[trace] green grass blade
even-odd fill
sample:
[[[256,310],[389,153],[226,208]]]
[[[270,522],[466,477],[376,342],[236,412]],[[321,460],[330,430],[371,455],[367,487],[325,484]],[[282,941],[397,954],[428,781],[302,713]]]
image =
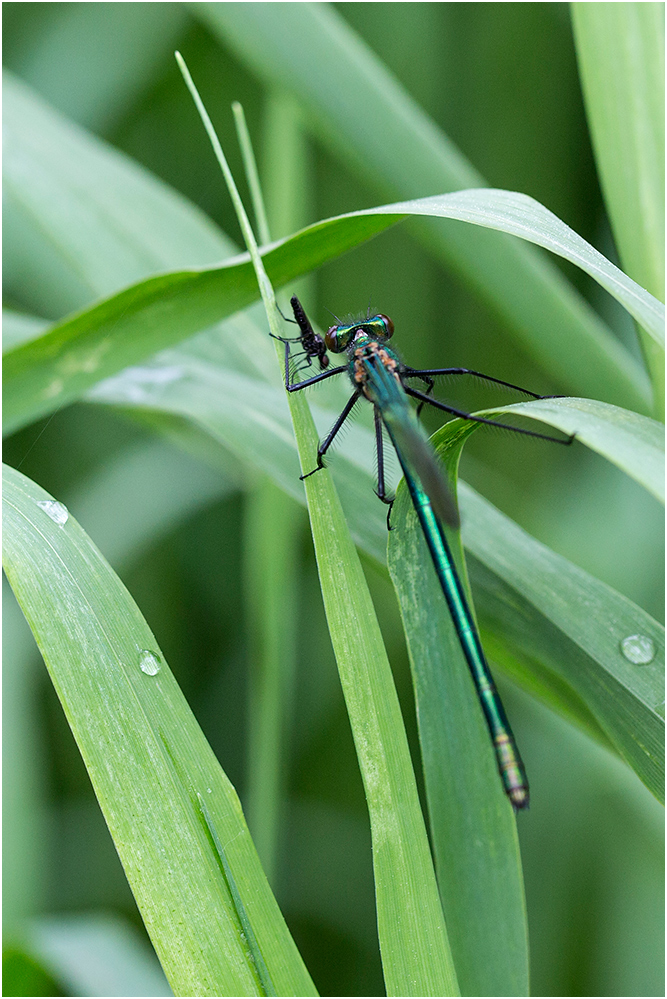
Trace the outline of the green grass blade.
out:
[[[68,309],[155,270],[221,258],[233,251],[230,243],[190,204],[121,156],[61,118],[18,83],[10,81],[5,91],[7,128],[5,168],[7,197],[20,205],[25,217],[38,217],[49,238],[49,263],[40,258],[41,288],[50,314],[58,302]],[[252,301],[257,289],[248,260],[219,271],[185,272],[154,278],[121,294],[115,304],[105,303],[83,322],[74,318],[42,345],[18,346],[10,353],[6,373],[6,429],[11,429],[76,397],[84,386],[195,332]],[[510,232],[526,222],[526,205],[538,215],[530,218],[529,235],[558,252],[564,232],[571,241],[564,254],[589,269],[656,331],[658,315],[652,320],[653,304],[540,205],[519,196],[500,193],[503,203],[484,202],[482,215],[478,210],[481,197],[494,199],[493,192],[477,192],[471,204],[461,204],[462,193],[447,199],[423,199],[407,210],[463,219],[472,214],[484,225],[502,224]],[[601,326],[593,337],[557,340],[541,335],[533,349],[541,363],[548,364],[571,392],[600,396],[628,408],[645,409],[649,383],[634,361]],[[319,223],[276,247],[265,259],[271,278],[279,285],[348,250],[393,224],[396,218],[361,215]],[[29,302],[35,291],[29,267],[13,288],[18,294],[23,287]],[[8,245],[12,247],[27,224],[11,228]],[[567,330],[567,324],[553,328],[545,312],[537,328]],[[556,358],[547,356],[557,341]],[[20,386],[22,369],[28,384]],[[383,205],[381,212],[397,210]]]
[[[574,264],[592,277],[621,304],[643,326],[658,346],[665,346],[665,309],[661,302],[625,274],[551,212],[534,199],[517,192],[483,188],[462,191],[404,203],[408,213],[461,220],[516,236],[545,248]],[[380,207],[374,211],[391,214],[401,212],[402,203]]]
[[[371,825],[379,940],[388,995],[458,995],[458,988],[400,707],[367,584],[331,478],[326,473],[306,479],[305,488],[325,608],[366,793]],[[177,54],[179,65],[205,125],[231,195],[250,253],[269,321],[276,336],[280,330],[273,291],[259,254],[254,236],[219,141],[183,61]],[[303,469],[307,467],[316,448],[315,430],[303,396],[289,399]]]
[[[572,3],[571,8],[579,68],[598,170],[620,258],[627,273],[660,300],[664,302],[665,256],[665,63],[664,49],[665,17],[663,3]],[[656,389],[664,397],[664,358],[644,335],[643,344]]]
[[[216,995],[255,995],[263,993],[239,927],[237,909],[227,887],[196,796],[202,793],[254,929],[263,956],[280,993],[310,995],[315,992],[269,888],[248,833],[237,798],[183,698],[152,635],[127,591],[67,511],[31,481],[11,469],[4,469],[5,570],[34,633],[74,733],[146,925],[175,994]]]
[[[157,269],[221,259],[233,251],[230,244],[199,211],[117,153],[65,121],[20,85],[12,82],[5,90],[7,128],[5,166],[7,196],[22,207],[21,225],[11,226],[7,246],[14,247],[34,215],[48,234],[48,260],[43,260],[46,245],[41,234],[38,250],[22,254],[32,263],[9,288],[46,314],[66,311]],[[6,373],[6,429],[18,426],[74,398],[85,386],[203,328],[249,303],[258,293],[248,260],[232,273],[228,271],[181,272],[152,279],[122,294],[114,306],[104,302],[90,319],[99,328],[96,333],[76,319],[48,342],[47,357],[37,345],[11,353]],[[570,336],[571,320],[552,323],[547,309],[531,329],[541,331],[529,347],[569,392],[600,397],[632,409],[646,410],[649,388],[645,374],[588,309],[596,333]],[[366,215],[318,224],[277,247],[265,259],[273,283],[281,285],[350,249],[393,224],[396,218]],[[542,208],[543,235],[555,244],[545,217],[554,218]],[[34,288],[35,251],[39,253],[40,289]],[[475,250],[480,262],[492,251],[491,242]],[[20,388],[20,373],[25,367],[28,383]],[[505,260],[514,251],[507,249],[494,257]],[[430,199],[424,199],[424,211],[435,211]],[[560,337],[543,336],[544,330],[558,330]],[[544,263],[535,257],[533,269],[539,271]]]
[[[589,4],[573,3],[571,7],[578,61],[597,165],[621,261],[628,274],[660,300],[664,300],[665,242],[664,220],[665,208],[664,171],[665,135],[664,80],[664,5],[655,3]]]
[[[406,489],[402,483],[392,513],[392,530],[389,535],[388,564],[398,597],[410,655],[432,839],[441,893],[462,990],[467,995],[528,995],[528,944],[523,880],[515,817],[501,784],[493,749],[461,648]]]
[[[514,826],[502,791],[488,734],[460,646],[405,488],[402,483],[394,509],[388,551],[388,563],[401,608],[411,660],[434,851],[455,960],[465,994],[488,994],[498,966],[515,990],[527,971],[520,873],[511,866],[508,846],[498,849],[504,832],[509,845]],[[522,670],[514,668],[516,678],[530,688],[531,684],[569,714],[567,687],[586,704],[603,733],[655,795],[664,801],[664,630],[644,612],[533,540],[477,496],[463,523],[475,530],[473,549],[479,557],[472,579],[484,583],[487,602],[483,633],[485,644],[491,628],[490,652],[512,661],[509,645],[520,649],[518,659],[534,668],[528,684]],[[542,407],[564,408],[565,420],[550,412],[548,421],[569,431],[571,419],[588,418],[580,434],[612,457],[615,451],[618,418],[604,434],[607,414],[577,406],[578,400],[557,400],[508,408],[539,418]],[[454,419],[434,436],[454,483],[461,447],[477,425]],[[634,427],[637,448],[646,455],[646,426]],[[456,535],[452,539],[462,579],[467,579]],[[629,450],[622,434],[616,450],[627,458]],[[502,556],[499,550],[510,540],[513,551]],[[488,957],[482,966],[477,958],[481,951]],[[502,578],[506,588],[498,591],[497,578]]]
[[[269,244],[271,238],[262,189],[260,183],[256,159],[242,105],[237,101],[232,106],[239,145],[241,150],[247,181],[250,191],[259,239],[261,244]]]
[[[148,279],[53,327],[45,336],[20,344],[5,355],[5,424],[9,431],[78,397],[87,387],[118,370],[188,336],[248,304],[258,295],[251,263],[245,254],[213,269],[182,271]],[[272,282],[281,285],[411,213],[461,219],[478,225],[495,226],[537,240],[581,265],[588,258],[587,269],[603,278],[611,293],[658,335],[663,307],[533,200],[505,192],[466,192],[376,208],[331,219],[309,227],[265,253],[264,262]],[[572,366],[572,356],[561,354],[561,378],[577,381],[576,370],[587,372],[609,362],[617,373],[614,386],[605,374],[605,384],[615,397],[630,397],[634,407],[643,408],[644,378],[636,363],[617,341],[600,341],[595,351],[589,352],[590,340],[577,351],[577,367]]]

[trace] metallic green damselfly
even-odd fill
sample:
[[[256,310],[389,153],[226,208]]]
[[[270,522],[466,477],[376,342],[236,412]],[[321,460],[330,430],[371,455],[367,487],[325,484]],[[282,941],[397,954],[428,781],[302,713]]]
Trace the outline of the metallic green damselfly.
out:
[[[485,656],[475,622],[458,575],[443,525],[458,528],[459,520],[455,502],[438,466],[437,458],[418,420],[418,412],[424,404],[432,405],[457,417],[506,429],[534,437],[569,445],[574,437],[561,439],[466,413],[430,397],[437,375],[470,375],[510,388],[534,398],[542,397],[516,385],[465,368],[417,369],[406,367],[388,343],[394,332],[393,322],[386,315],[378,314],[360,321],[330,327],[324,338],[315,333],[297,297],[293,295],[291,302],[300,337],[285,340],[285,384],[288,391],[293,392],[346,371],[353,386],[353,393],[332,428],[318,448],[316,467],[301,477],[306,478],[324,467],[324,456],[358,400],[364,397],[374,405],[378,477],[377,496],[389,506],[388,521],[393,499],[387,495],[385,480],[383,426],[393,444],[472,678],[491,737],[504,789],[515,809],[526,808],[529,802],[529,790],[526,772]],[[317,358],[322,372],[302,381],[293,382],[291,342],[301,345],[301,356],[308,367]],[[331,369],[326,351],[347,354],[347,363]],[[422,392],[409,383],[416,379],[426,384],[427,392]],[[417,412],[411,407],[409,396],[418,401]]]

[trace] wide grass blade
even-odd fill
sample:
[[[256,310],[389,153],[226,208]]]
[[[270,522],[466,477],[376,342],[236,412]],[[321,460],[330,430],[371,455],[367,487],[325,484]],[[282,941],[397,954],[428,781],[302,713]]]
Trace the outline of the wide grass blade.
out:
[[[270,991],[258,972],[259,962],[242,934],[239,913],[209,829],[212,821],[237,889],[252,924],[258,947],[277,994],[315,995],[314,989],[272,895],[246,827],[236,793],[222,771],[171,674],[153,636],[127,591],[66,509],[19,472],[4,469],[4,518],[5,570],[38,643],[75,736],[152,941],[176,995],[262,995]],[[205,800],[209,823],[198,802],[197,794]]]
[[[56,325],[42,337],[21,344],[5,355],[5,424],[9,431],[78,397],[89,386],[114,372],[192,334],[248,304],[258,296],[250,261],[246,255],[232,259],[219,268],[176,272],[146,280]],[[665,308],[537,203],[520,195],[486,190],[466,192],[376,208],[327,220],[304,230],[264,253],[264,263],[272,281],[279,285],[368,238],[379,229],[411,214],[460,219],[479,225],[500,228],[543,243],[597,275],[620,302],[659,336]],[[584,372],[612,363],[616,374],[613,396],[630,397],[635,407],[643,408],[645,380],[638,366],[616,340],[595,341],[598,345],[592,353],[589,339],[577,353]],[[560,373],[563,378],[570,378],[572,358],[567,356]],[[605,376],[608,391],[611,386],[610,376]]]
[[[580,653],[560,657],[551,653],[546,661],[546,674],[552,672],[582,699],[611,743],[659,799],[664,795],[664,629],[641,609],[527,536],[519,527],[476,498],[480,520],[487,520],[486,532],[511,540],[514,554],[511,560],[499,555],[498,545],[486,546],[482,559],[505,579],[521,601],[528,600],[541,617],[551,619],[567,641],[577,647]],[[480,425],[454,419],[432,438],[447,464],[451,477],[455,472],[464,442]],[[528,634],[523,618],[508,613],[500,628],[500,635],[512,635],[520,646],[522,629]],[[599,443],[605,434],[592,413],[581,429],[583,443],[589,434]],[[520,411],[541,420],[541,401],[501,410]],[[653,456],[643,437],[643,426],[635,437],[637,452]],[[612,453],[615,446],[613,426],[606,433],[606,447]],[[616,454],[627,453],[626,443],[622,438]],[[561,422],[567,426],[572,416],[565,404],[566,417]],[[552,425],[560,425],[553,415],[548,418]],[[559,644],[554,634],[554,649]]]
[[[503,789],[489,735],[450,614],[432,565],[426,544],[403,482],[393,509],[387,561],[399,601],[410,656],[432,840],[440,888],[462,991],[467,995],[528,995],[528,946],[523,881],[515,817]],[[457,561],[461,569],[460,544]]]
[[[66,311],[152,271],[177,266],[186,260],[202,263],[227,256],[232,246],[196,209],[118,154],[63,120],[19,84],[7,87],[8,132],[4,167],[8,194],[27,216],[38,216],[49,235],[49,261],[42,284],[49,315],[58,301]],[[59,324],[41,340],[16,345],[8,354],[5,369],[5,430],[16,428],[76,398],[92,383],[200,330],[251,302],[258,294],[249,259],[244,255],[221,268],[176,272],[147,279],[85,313]],[[517,195],[478,191],[377,209],[390,215],[355,214],[317,224],[279,244],[265,255],[265,264],[274,283],[281,285],[354,247],[399,220],[393,211],[435,214],[500,226],[516,232],[520,223],[528,235],[558,252],[564,230],[572,241],[565,251],[590,267],[657,332],[658,314],[654,303],[541,206]],[[649,395],[648,380],[636,362],[600,324],[587,336],[569,338],[567,323],[552,324],[547,310],[541,315],[532,352],[570,391],[646,411]],[[39,307],[28,267],[9,287]],[[11,227],[9,245],[14,245],[26,226]],[[137,231],[137,219],[148,215],[151,223]],[[544,329],[558,331],[558,337],[543,336]]]
[[[657,799],[664,801],[664,628],[635,603],[537,541],[467,486],[460,494],[464,511],[463,538],[469,557],[469,571],[480,612],[483,640],[491,656],[524,686],[596,736],[596,726]],[[582,702],[596,723],[593,728],[579,707]]]

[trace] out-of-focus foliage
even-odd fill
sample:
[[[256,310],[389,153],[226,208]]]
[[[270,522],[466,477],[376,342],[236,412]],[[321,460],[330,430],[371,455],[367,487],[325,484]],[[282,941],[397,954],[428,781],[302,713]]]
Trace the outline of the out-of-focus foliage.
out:
[[[156,635],[189,703],[244,803],[248,800],[247,675],[254,645],[247,556],[257,486],[247,468],[177,416],[157,428],[108,406],[77,404],[18,432],[5,443],[5,459],[67,504],[122,577]],[[567,4],[360,3],[334,7],[491,186],[530,194],[613,260],[615,252],[591,152]],[[532,993],[538,995],[660,995],[662,986],[661,813],[651,796],[609,751],[513,689],[502,690],[530,773],[534,804],[519,820],[531,941]],[[232,135],[230,102],[241,100],[261,155],[267,110],[277,94],[237,41],[221,36],[215,7],[237,5],[113,3],[5,4],[3,10],[5,64],[53,107],[126,153],[195,203],[240,245],[240,234],[216,167],[173,59],[173,48],[181,49],[223,137],[237,178],[243,173]],[[38,995],[56,977],[63,994],[115,994],[109,980],[98,976],[104,959],[77,941],[76,928],[45,938],[37,918],[111,909],[143,933],[137,911],[65,719],[24,622],[9,594],[5,620],[5,921],[11,944],[6,967],[16,995]],[[304,524],[292,528],[302,539],[294,572],[299,619],[282,826],[273,882],[276,895],[309,970],[322,995],[382,995],[366,806],[321,605],[317,576]],[[587,450],[535,446],[508,434],[477,432],[464,451],[461,476],[533,535],[658,618],[662,612],[662,517],[658,502],[614,467]],[[414,366],[463,365],[550,394],[564,386],[524,348],[511,327],[431,250],[414,222],[389,231],[317,272],[305,295],[316,319],[326,326],[328,308],[340,315],[376,308],[394,317],[404,356]],[[35,220],[9,213],[5,223],[6,306],[51,322],[136,278],[131,275],[89,290],[61,274]],[[387,176],[374,172],[372,147],[362,169],[304,115],[312,140],[300,140],[301,224],[387,201]],[[416,752],[409,672],[396,601],[385,573],[369,557],[365,565]],[[633,324],[616,303],[579,270],[559,260],[557,265],[640,363]],[[210,259],[170,259],[178,249],[166,235],[146,273]],[[505,401],[472,384],[454,400],[471,410]],[[105,959],[128,960],[111,933]],[[158,994],[149,974],[134,994]],[[266,188],[276,181],[263,163]],[[354,447],[354,430],[340,448]],[[132,219],[141,230],[141,204]]]

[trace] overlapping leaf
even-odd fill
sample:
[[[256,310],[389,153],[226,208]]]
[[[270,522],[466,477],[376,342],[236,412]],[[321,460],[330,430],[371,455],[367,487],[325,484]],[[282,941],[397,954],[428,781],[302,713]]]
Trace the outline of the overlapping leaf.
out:
[[[39,646],[74,733],[145,922],[175,994],[216,995],[316,994],[263,874],[236,795],[197,724],[153,636],[126,589],[65,508],[19,472],[4,469],[4,568]],[[251,919],[256,941],[255,949],[244,935],[236,892]],[[262,962],[268,967],[271,987],[261,974]],[[222,857],[211,839],[216,835],[222,845]],[[197,797],[205,801],[205,815]]]

